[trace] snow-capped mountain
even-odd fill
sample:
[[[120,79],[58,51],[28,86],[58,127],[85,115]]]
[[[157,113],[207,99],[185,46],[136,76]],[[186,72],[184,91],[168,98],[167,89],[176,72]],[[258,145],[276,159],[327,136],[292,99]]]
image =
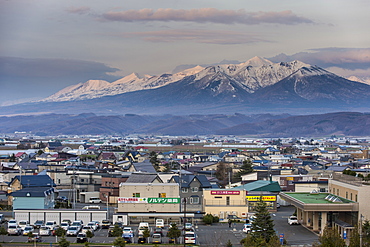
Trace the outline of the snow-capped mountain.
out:
[[[159,76],[154,76],[146,75],[142,77],[135,73],[133,73],[123,78],[111,83],[104,81],[98,81],[90,80],[84,83],[80,83],[76,85],[67,87],[52,95],[42,100],[43,101],[53,101],[51,102],[66,101],[81,100],[97,98],[125,93],[129,92],[156,88],[167,85],[173,82],[178,81],[187,76],[194,74],[204,69],[200,65],[175,74],[163,74]]]
[[[61,101],[69,101],[90,99],[121,94],[131,92],[162,87],[181,80],[187,77],[193,76],[194,83],[202,82],[196,87],[203,88],[207,81],[223,81],[225,82],[212,88],[216,95],[226,90],[231,92],[237,89],[224,80],[232,82],[239,88],[249,93],[253,93],[257,90],[276,83],[301,68],[308,65],[298,61],[286,63],[274,63],[266,59],[258,57],[255,57],[245,62],[238,64],[211,66],[205,68],[198,66],[173,74],[163,74],[159,76],[149,76],[139,77],[135,72],[129,75],[111,83],[104,81],[95,81],[91,80],[74,86],[70,86],[50,96],[42,101],[56,102]]]
[[[370,77],[361,78],[356,76],[351,76],[347,78],[349,80],[358,82],[363,83],[369,85],[370,85]]]

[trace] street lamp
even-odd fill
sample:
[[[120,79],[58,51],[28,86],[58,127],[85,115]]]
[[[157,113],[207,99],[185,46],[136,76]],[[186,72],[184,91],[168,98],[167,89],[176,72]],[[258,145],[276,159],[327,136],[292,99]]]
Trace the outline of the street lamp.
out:
[[[107,216],[107,220],[109,220],[109,193],[108,191],[105,195],[106,199],[107,214],[106,218]]]

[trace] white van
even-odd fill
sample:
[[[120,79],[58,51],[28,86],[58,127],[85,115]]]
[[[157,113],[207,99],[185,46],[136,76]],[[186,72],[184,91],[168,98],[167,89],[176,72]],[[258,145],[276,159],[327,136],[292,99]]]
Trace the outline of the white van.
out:
[[[148,229],[150,233],[149,223],[147,222],[140,222],[139,224],[138,231],[138,235],[143,235],[143,231],[146,229]]]
[[[89,199],[89,203],[94,204],[101,203],[101,202],[100,198],[96,197],[92,197]]]
[[[99,209],[100,209],[100,206],[96,205],[97,206],[91,205],[93,206],[85,206],[81,209],[84,210]]]
[[[164,228],[164,220],[162,219],[156,219],[155,227],[158,228]]]

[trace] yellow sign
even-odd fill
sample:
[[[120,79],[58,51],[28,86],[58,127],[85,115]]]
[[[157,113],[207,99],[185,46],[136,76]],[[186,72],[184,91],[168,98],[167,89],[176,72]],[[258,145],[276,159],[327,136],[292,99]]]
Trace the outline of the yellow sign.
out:
[[[262,196],[262,202],[263,201],[276,201],[276,196]],[[261,196],[246,196],[246,199],[249,201],[260,201],[260,198]]]
[[[293,181],[295,179],[292,177],[286,177],[286,180],[289,181]]]

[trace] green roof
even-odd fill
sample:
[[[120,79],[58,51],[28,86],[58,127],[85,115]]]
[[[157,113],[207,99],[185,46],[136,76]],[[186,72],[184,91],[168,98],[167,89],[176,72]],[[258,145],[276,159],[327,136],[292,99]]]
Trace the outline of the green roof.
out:
[[[316,194],[306,193],[286,192],[283,193],[289,196],[306,204],[337,204],[339,203],[329,201],[325,199],[327,197],[325,196],[331,195],[337,197],[344,203],[353,203],[355,202],[338,196],[327,193],[320,193]]]
[[[280,192],[281,190],[279,183],[275,181],[258,180],[256,181],[233,188],[236,189],[250,191],[261,191],[276,192]]]

